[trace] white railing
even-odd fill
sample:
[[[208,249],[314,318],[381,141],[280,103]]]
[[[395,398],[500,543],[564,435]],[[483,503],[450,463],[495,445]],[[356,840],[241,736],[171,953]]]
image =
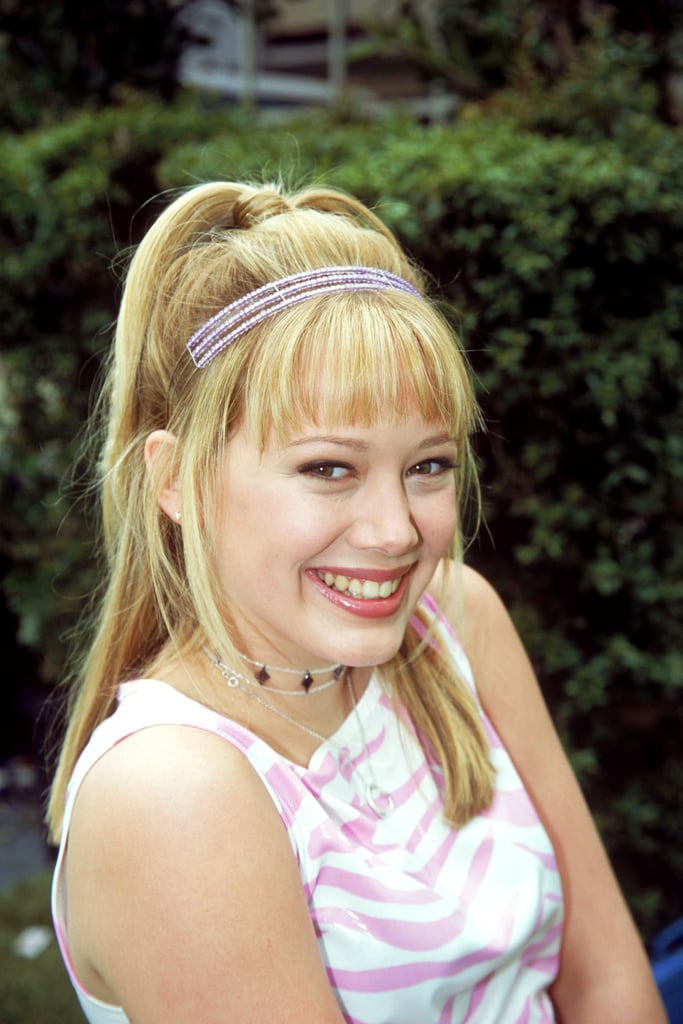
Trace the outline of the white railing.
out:
[[[217,0],[197,0],[180,14],[183,26],[195,40],[186,45],[179,64],[179,79],[184,84],[210,90],[246,101],[273,101],[285,103],[330,102],[342,94],[346,81],[347,0],[327,0],[326,17],[321,18],[326,34],[324,56],[325,78],[279,70],[284,65],[305,66],[320,60],[320,43],[303,43],[296,47],[268,42],[259,29],[254,0],[244,0],[239,10]]]

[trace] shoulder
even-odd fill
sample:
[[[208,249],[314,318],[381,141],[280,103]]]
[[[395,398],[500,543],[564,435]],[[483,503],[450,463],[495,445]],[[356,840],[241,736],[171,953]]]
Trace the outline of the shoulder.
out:
[[[170,854],[169,870],[177,862],[186,843],[211,845],[212,835],[220,833],[227,849],[248,842],[251,834],[257,842],[263,832],[279,824],[279,817],[263,783],[244,756],[225,739],[201,729],[179,725],[158,725],[142,729],[123,740],[104,754],[85,776],[75,801],[69,839],[70,859],[82,850],[94,855],[104,870],[115,869],[132,858],[143,858],[152,853],[158,866],[163,870],[165,850]]]
[[[530,775],[541,768],[539,761],[539,735],[552,745],[556,745],[556,738],[538,682],[523,644],[505,605],[495,588],[485,577],[470,567],[448,561],[442,565],[433,581],[433,595],[440,603],[443,614],[452,625],[462,644],[471,666],[479,697],[483,707],[528,784]]]
[[[95,763],[81,783],[75,802],[69,834],[68,859],[69,897],[88,891],[81,883],[81,868],[88,863],[95,885],[90,897],[106,901],[121,879],[143,876],[152,863],[155,883],[177,892],[196,884],[198,866],[209,874],[219,866],[212,863],[219,842],[225,858],[243,858],[250,846],[264,843],[272,833],[282,832],[279,816],[260,778],[238,750],[217,736],[200,729],[177,725],[161,725],[142,729],[118,743]]]
[[[435,580],[434,598],[443,589],[442,610],[453,622],[470,660],[481,702],[521,776],[552,841],[561,875],[565,902],[565,921],[560,975],[551,994],[563,1020],[642,1021],[664,1022],[643,951],[591,817],[551,720],[537,680],[521,640],[500,597],[488,581],[472,569],[444,566]]]
[[[508,613],[496,589],[485,577],[471,567],[449,559],[443,559],[437,568],[429,587],[430,595],[437,601],[442,612],[465,648],[472,661],[476,661],[487,648],[491,635],[502,625],[506,625],[507,642],[513,639],[509,634],[512,624]]]
[[[257,1004],[273,1010],[281,999],[293,1007],[307,970],[310,1001],[321,1020],[338,1020],[330,1001],[329,985],[319,960],[294,853],[280,816],[262,780],[243,755],[219,736],[186,726],[154,726],[128,737],[100,759],[86,777],[76,799],[67,854],[69,945],[77,972],[83,980],[98,979],[100,996],[125,1008],[131,1019],[201,1019],[207,1022],[258,1018]],[[274,942],[283,950],[300,950],[301,964],[294,965],[288,952],[271,965],[272,982],[259,989],[264,962],[271,960]],[[238,962],[243,982],[225,992],[224,975]]]

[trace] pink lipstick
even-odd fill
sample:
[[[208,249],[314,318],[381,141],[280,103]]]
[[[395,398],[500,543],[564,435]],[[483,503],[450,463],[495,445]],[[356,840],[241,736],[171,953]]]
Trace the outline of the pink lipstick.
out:
[[[401,570],[348,570],[329,567],[306,571],[306,576],[321,594],[333,604],[359,617],[374,619],[393,616],[401,605],[408,586],[411,567]],[[382,590],[387,591],[386,596],[378,596]]]

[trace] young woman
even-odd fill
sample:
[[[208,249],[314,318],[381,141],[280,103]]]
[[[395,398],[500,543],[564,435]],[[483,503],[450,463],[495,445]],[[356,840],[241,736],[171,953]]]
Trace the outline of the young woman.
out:
[[[468,439],[478,417],[463,357],[444,319],[425,295],[425,281],[378,219],[355,199],[321,188],[288,195],[278,187],[217,183],[198,187],[178,197],[147,234],[129,268],[103,406],[107,425],[99,464],[108,581],[75,698],[51,798],[50,821],[59,848],[52,909],[67,968],[90,1024],[223,1024],[246,1021],[384,1024],[565,1022],[569,1024],[661,1024],[665,1018],[640,943],[509,618],[491,587],[459,560],[458,521],[470,464]]]

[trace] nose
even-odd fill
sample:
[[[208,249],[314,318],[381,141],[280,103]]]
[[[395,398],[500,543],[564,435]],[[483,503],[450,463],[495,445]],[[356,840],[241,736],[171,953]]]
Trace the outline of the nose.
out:
[[[389,556],[399,556],[414,549],[420,540],[420,534],[413,516],[408,497],[403,486],[390,486],[386,484],[372,488],[364,488],[364,493],[358,496],[358,502],[353,522],[348,535],[349,542],[359,550],[376,549]]]

